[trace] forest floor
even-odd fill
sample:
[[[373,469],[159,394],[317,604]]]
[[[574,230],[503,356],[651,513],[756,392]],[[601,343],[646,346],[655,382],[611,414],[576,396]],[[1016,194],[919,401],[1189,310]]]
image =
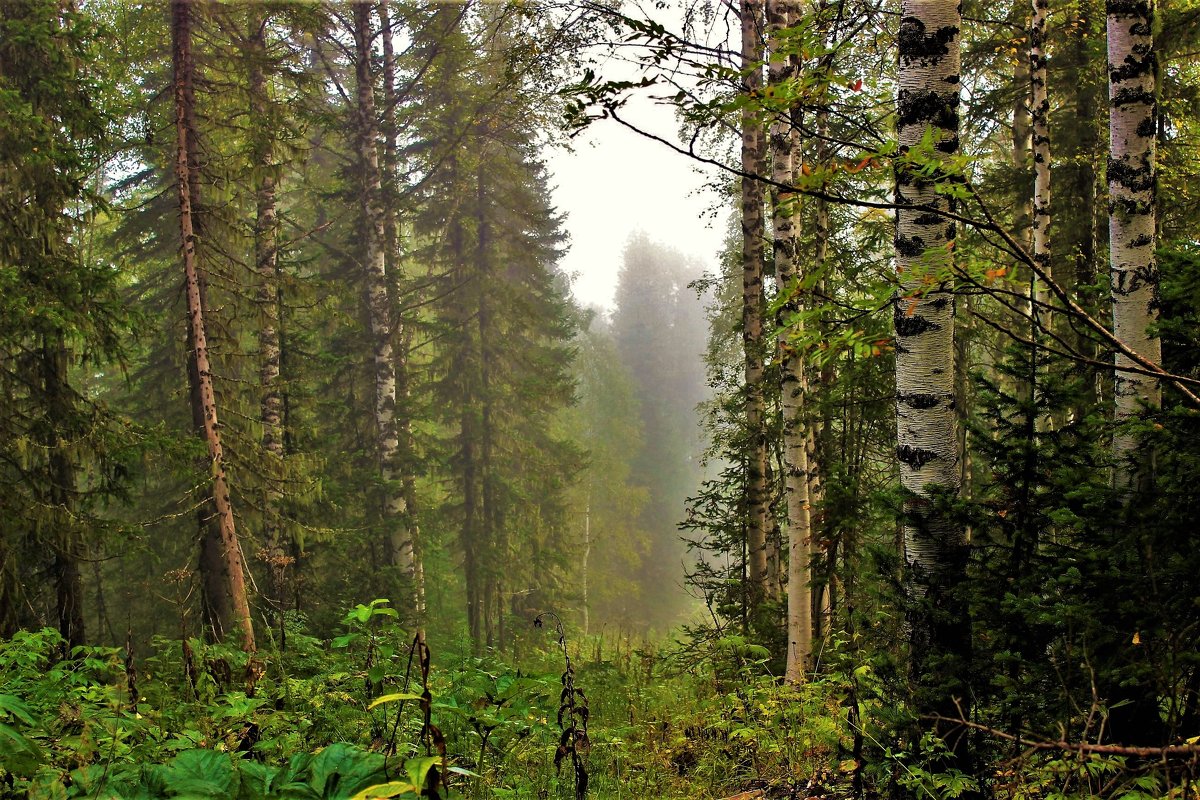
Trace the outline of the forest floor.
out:
[[[68,659],[55,631],[27,632],[0,644],[0,797],[61,798],[155,798],[159,797],[328,798],[417,797],[416,789],[437,786],[442,798],[574,798],[585,780],[589,799],[835,798],[849,794],[850,777],[835,756],[844,745],[836,700],[818,691],[786,696],[773,680],[718,666],[713,649],[741,648],[739,642],[664,648],[592,640],[566,645],[570,668],[552,630],[523,638],[521,658],[471,655],[461,644],[435,641],[427,661],[381,605],[359,606],[347,615],[343,634],[320,640],[291,625],[282,646],[250,658],[236,649],[190,640],[155,640],[145,653],[102,647],[76,648]]]

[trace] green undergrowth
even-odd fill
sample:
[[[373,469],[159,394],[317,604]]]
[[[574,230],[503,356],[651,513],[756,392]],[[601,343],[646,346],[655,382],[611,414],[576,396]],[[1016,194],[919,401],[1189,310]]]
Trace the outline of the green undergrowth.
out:
[[[743,794],[767,798],[914,797],[947,798],[967,795],[979,785],[958,772],[938,770],[938,747],[930,741],[906,749],[896,744],[897,711],[871,666],[859,665],[792,688],[771,676],[765,650],[737,636],[713,636],[663,648],[591,640],[574,643],[549,631],[545,648],[524,655],[518,665],[498,656],[473,656],[446,646],[433,654],[399,625],[384,601],[352,608],[339,635],[322,640],[305,633],[300,620],[289,620],[283,641],[251,658],[235,649],[190,640],[155,640],[152,652],[133,660],[124,648],[82,647],[68,653],[55,631],[24,632],[0,644],[0,798],[305,798],[578,798],[583,780],[588,798],[716,799]],[[1096,784],[1121,777],[1126,766],[1114,759],[1071,759],[1051,754],[996,773],[988,782],[991,796],[1014,798],[1085,797]],[[1116,797],[1157,797],[1152,777],[1133,773]],[[583,774],[571,765],[574,750]]]
[[[563,748],[564,655],[550,632],[545,649],[526,655],[519,666],[498,656],[473,656],[447,648],[423,661],[420,643],[399,626],[387,603],[378,601],[349,611],[341,634],[325,641],[308,635],[299,620],[289,620],[284,638],[252,658],[230,647],[190,640],[155,640],[151,652],[131,659],[125,648],[78,647],[65,654],[63,640],[52,629],[22,633],[0,644],[0,796],[42,798],[365,798],[369,797],[574,798],[579,778]],[[591,798],[717,798],[786,774],[827,770],[839,736],[837,726],[800,709],[835,708],[835,699],[814,695],[797,704],[768,677],[718,670],[709,654],[693,649],[666,652],[624,644],[605,652],[602,643],[566,641],[576,695],[574,742]]]

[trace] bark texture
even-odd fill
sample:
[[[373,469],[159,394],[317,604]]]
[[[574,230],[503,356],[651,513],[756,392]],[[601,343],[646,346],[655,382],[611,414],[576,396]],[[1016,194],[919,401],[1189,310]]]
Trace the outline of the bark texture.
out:
[[[772,186],[771,191],[773,260],[777,289],[783,300],[775,319],[780,332],[777,336],[783,441],[784,496],[787,513],[785,537],[788,549],[787,594],[787,641],[786,680],[800,682],[812,651],[813,627],[813,606],[811,572],[812,519],[809,480],[809,434],[804,413],[808,386],[805,351],[788,340],[803,334],[802,303],[798,250],[799,195],[778,188],[790,184],[799,167],[801,139],[792,121],[792,109],[775,109],[769,129]],[[785,83],[794,76],[794,59],[777,52],[781,33],[793,23],[798,11],[794,0],[767,0],[766,12],[772,52],[768,67],[768,81],[775,87]]]
[[[966,537],[963,527],[951,519],[931,499],[934,492],[957,493],[961,485],[955,405],[954,293],[950,286],[955,226],[937,211],[951,211],[949,199],[936,193],[936,180],[953,180],[947,177],[930,179],[902,166],[897,171],[897,217],[896,256],[900,290],[894,304],[896,367],[897,454],[902,486],[910,493],[903,530],[907,587],[910,594],[910,656],[919,712],[958,716],[954,697],[965,698],[963,657],[969,648],[964,613],[954,591],[965,575]],[[932,131],[934,149],[930,156],[952,155],[958,151],[958,122],[961,12],[956,0],[904,0],[900,25],[898,100],[899,143],[903,152],[912,149]]]
[[[397,568],[410,577],[413,566],[413,546],[404,524],[406,513],[399,464],[399,435],[396,413],[396,379],[393,349],[393,322],[385,258],[385,218],[379,154],[380,136],[374,101],[374,81],[371,69],[372,36],[371,25],[371,5],[359,2],[354,7],[360,185],[360,202],[363,224],[363,261],[375,370],[375,417],[382,489],[382,517],[386,533],[385,550],[388,565]]]
[[[1110,264],[1114,333],[1134,351],[1157,364],[1161,361],[1161,341],[1148,330],[1157,322],[1159,273],[1155,257],[1156,235],[1155,209],[1156,109],[1155,94],[1156,60],[1152,39],[1153,11],[1149,0],[1109,0],[1106,4],[1108,41],[1110,158],[1108,163]],[[1123,371],[1132,361],[1118,353],[1114,388],[1117,420],[1122,422],[1138,415],[1144,409],[1161,407],[1161,388],[1156,378]],[[1120,430],[1113,442],[1117,487],[1132,488],[1139,471],[1131,467],[1138,445],[1136,437]]]
[[[748,567],[752,607],[765,597],[768,578],[767,542],[769,505],[767,475],[767,447],[764,410],[763,321],[764,308],[763,273],[765,229],[763,183],[751,177],[743,177],[741,185],[742,265],[742,330],[746,403],[745,409],[748,438],[746,502]],[[760,0],[743,0],[740,10],[743,92],[750,98],[757,97],[762,91],[762,6]],[[744,176],[763,175],[764,136],[757,113],[748,106],[741,114],[741,166]]]
[[[205,536],[201,556],[201,570],[219,570],[220,608],[228,617],[216,620],[222,627],[216,634],[223,636],[235,628],[239,629],[243,649],[250,653],[256,649],[245,580],[245,567],[231,505],[209,358],[200,280],[196,260],[196,236],[193,215],[193,199],[198,196],[198,188],[194,183],[193,157],[195,141],[193,94],[194,67],[191,48],[192,4],[186,0],[173,0],[171,5],[176,147],[175,164],[189,336],[194,367],[190,374],[194,379],[193,395],[200,403],[202,434],[208,448],[211,476],[211,497],[220,543],[214,543]],[[205,581],[211,589],[219,582]],[[211,602],[219,599],[210,595]]]
[[[69,649],[86,643],[83,609],[84,602],[82,581],[79,566],[80,555],[84,545],[72,511],[76,495],[76,470],[62,433],[52,432],[45,443],[49,457],[47,502],[54,511],[52,518],[54,527],[52,572],[56,591],[56,607],[58,628]],[[60,424],[71,418],[71,390],[68,381],[69,355],[62,332],[44,336],[41,356],[46,406],[50,414],[49,422]]]
[[[263,556],[270,574],[267,599],[274,613],[283,611],[286,571],[291,561],[283,540],[279,506],[284,455],[279,309],[278,222],[276,208],[276,185],[273,140],[269,112],[269,101],[264,66],[267,55],[265,39],[268,17],[254,19],[249,43],[250,89],[251,117],[257,125],[254,156],[256,212],[254,228],[255,261],[258,278],[256,301],[259,317],[257,334],[259,353],[261,443],[266,461],[262,507],[263,521],[262,540]]]
[[[1052,257],[1050,248],[1051,200],[1050,172],[1051,158],[1051,146],[1049,120],[1049,103],[1047,79],[1046,32],[1048,13],[1048,0],[1033,0],[1033,12],[1031,24],[1029,70],[1032,89],[1031,115],[1034,170],[1034,182],[1031,256],[1048,277],[1052,275]],[[1048,302],[1047,287],[1036,283],[1035,300],[1041,303]]]

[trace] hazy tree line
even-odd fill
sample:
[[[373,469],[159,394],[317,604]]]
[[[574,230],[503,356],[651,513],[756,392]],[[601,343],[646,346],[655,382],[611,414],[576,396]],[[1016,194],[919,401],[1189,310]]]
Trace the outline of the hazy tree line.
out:
[[[630,242],[613,315],[576,307],[557,261],[567,245],[539,148],[559,137],[555,88],[591,31],[589,19],[540,6],[478,4],[86,4],[32,0],[3,4],[4,157],[3,534],[0,538],[0,620],[4,632],[51,624],[72,644],[202,635],[262,648],[305,620],[319,629],[337,621],[347,604],[388,596],[408,623],[501,649],[514,646],[536,610],[570,607],[593,630],[627,634],[669,624],[681,609],[682,553],[674,527],[695,475],[696,405],[702,398],[702,308],[681,257],[641,238]]]

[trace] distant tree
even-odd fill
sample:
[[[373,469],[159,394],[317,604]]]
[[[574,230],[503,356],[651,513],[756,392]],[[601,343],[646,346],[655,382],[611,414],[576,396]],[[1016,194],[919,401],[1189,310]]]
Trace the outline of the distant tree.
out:
[[[704,386],[701,336],[702,304],[689,285],[698,272],[679,252],[666,248],[640,233],[631,236],[626,245],[619,275],[611,330],[622,363],[632,379],[641,418],[642,444],[633,462],[632,482],[646,488],[655,502],[646,506],[641,521],[650,536],[650,550],[643,563],[640,578],[645,596],[660,612],[653,621],[657,624],[666,624],[679,609],[680,595],[672,595],[671,589],[683,577],[677,568],[682,552],[677,527],[684,517],[684,500],[699,478],[700,432],[696,407],[708,395]]]

